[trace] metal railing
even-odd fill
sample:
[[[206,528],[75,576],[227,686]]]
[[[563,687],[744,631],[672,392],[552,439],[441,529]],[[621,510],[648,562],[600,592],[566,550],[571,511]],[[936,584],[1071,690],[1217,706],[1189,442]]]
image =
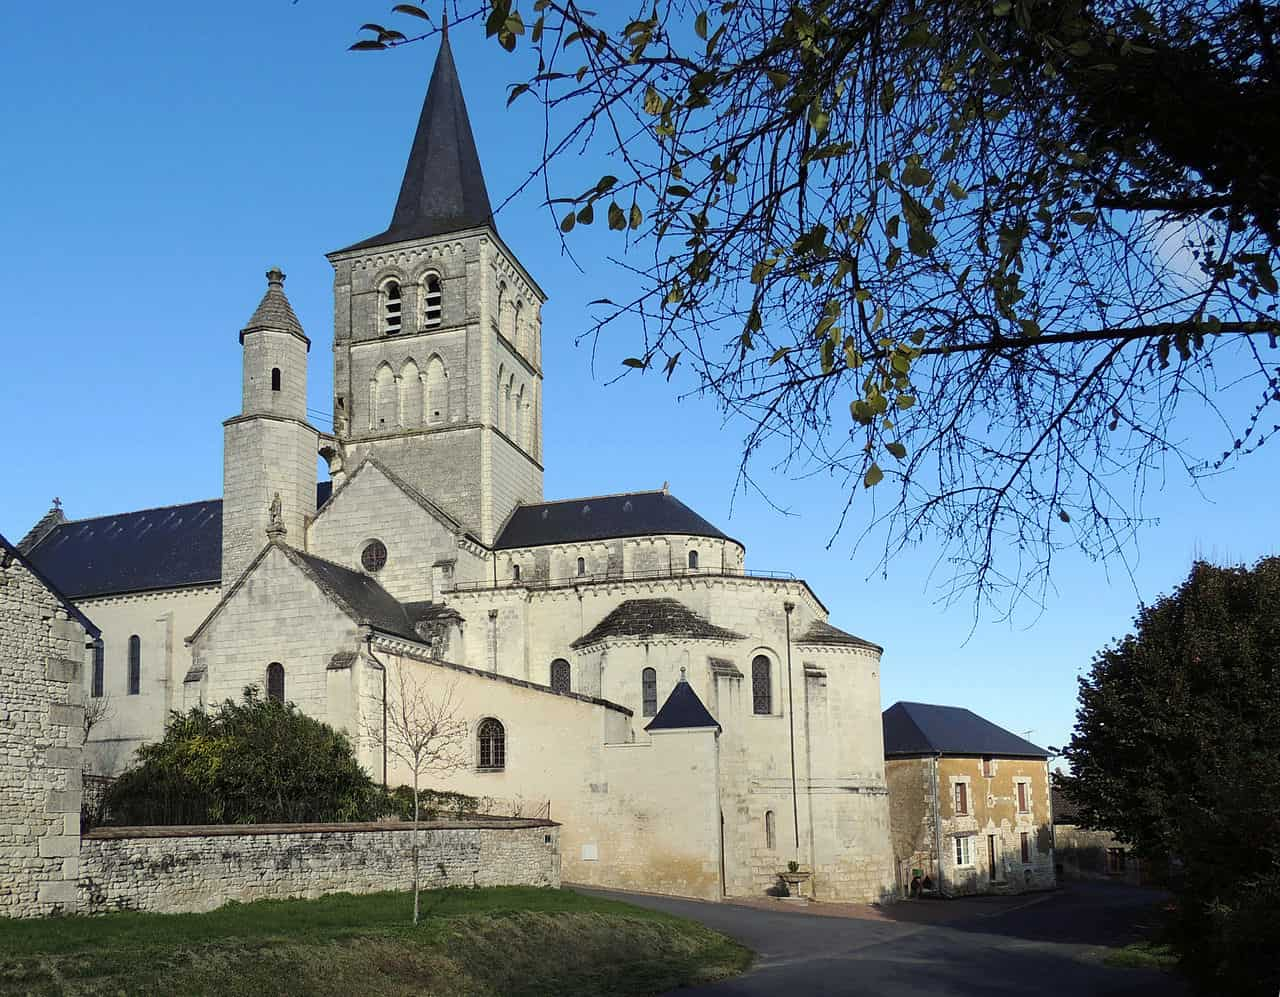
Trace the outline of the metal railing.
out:
[[[455,583],[449,590],[455,593],[509,589],[522,589],[541,590],[572,587],[586,584],[724,577],[763,580],[797,581],[797,577],[791,572],[736,568],[672,568],[637,571],[592,572],[558,577],[527,577]]]

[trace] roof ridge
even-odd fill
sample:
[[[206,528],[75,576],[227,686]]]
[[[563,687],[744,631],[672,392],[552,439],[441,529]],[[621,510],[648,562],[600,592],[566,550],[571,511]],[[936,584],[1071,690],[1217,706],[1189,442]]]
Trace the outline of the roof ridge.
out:
[[[664,489],[648,489],[646,490],[632,491],[575,497],[530,503],[524,503],[522,507],[530,507],[571,503],[613,498],[618,498],[654,494],[666,494],[672,498],[676,497],[668,491],[664,493]]]
[[[64,526],[81,524],[95,521],[170,509],[182,508],[188,506],[210,503],[222,504],[223,498],[216,498],[148,507],[140,509],[124,511],[79,518],[68,518],[58,526]]]

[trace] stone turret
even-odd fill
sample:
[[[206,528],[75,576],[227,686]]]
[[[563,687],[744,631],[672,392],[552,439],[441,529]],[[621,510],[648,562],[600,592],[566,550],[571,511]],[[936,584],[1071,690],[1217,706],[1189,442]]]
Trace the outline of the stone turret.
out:
[[[276,267],[267,272],[268,289],[240,336],[243,353],[242,413],[224,422],[224,483],[221,579],[224,590],[235,581],[268,540],[268,530],[274,539],[289,538],[296,546],[304,543],[306,524],[316,513],[316,468],[319,434],[306,420],[306,393],[307,355],[310,344],[284,292],[285,275]]]

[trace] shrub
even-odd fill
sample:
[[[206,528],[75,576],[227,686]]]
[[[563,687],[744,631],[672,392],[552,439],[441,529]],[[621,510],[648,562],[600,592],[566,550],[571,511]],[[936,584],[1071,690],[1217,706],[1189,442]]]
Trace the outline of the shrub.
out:
[[[348,737],[330,726],[301,713],[295,706],[264,699],[250,686],[241,702],[228,700],[209,712],[173,713],[162,740],[138,749],[137,764],[122,774],[109,791],[106,807],[116,825],[239,824],[370,820],[387,812],[383,795],[357,761]]]

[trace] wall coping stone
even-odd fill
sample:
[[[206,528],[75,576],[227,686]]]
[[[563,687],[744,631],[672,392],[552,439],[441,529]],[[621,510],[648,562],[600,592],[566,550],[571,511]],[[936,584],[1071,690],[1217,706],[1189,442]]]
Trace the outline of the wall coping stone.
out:
[[[131,827],[97,827],[81,835],[84,840],[113,840],[141,838],[254,836],[261,835],[411,831],[416,827],[411,820],[398,821],[279,824],[137,826]],[[561,826],[558,822],[546,819],[524,818],[474,818],[424,820],[415,825],[422,830],[459,830],[518,829]]]

